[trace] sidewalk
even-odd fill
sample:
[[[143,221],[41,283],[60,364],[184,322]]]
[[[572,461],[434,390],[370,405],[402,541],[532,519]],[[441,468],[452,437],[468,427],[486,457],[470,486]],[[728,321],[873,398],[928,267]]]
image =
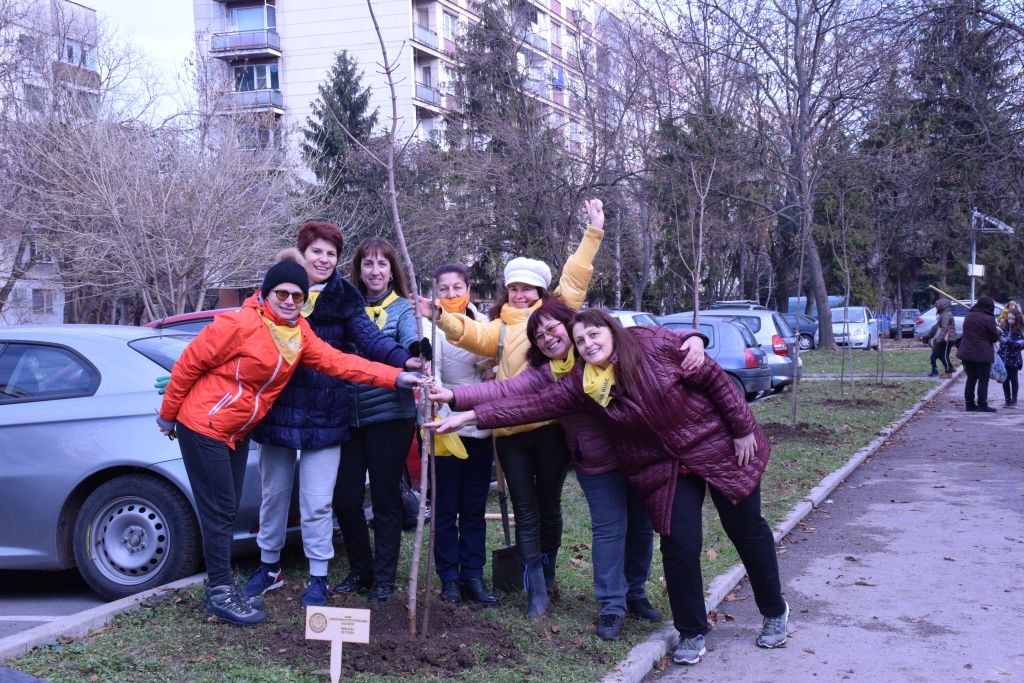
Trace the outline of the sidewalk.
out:
[[[852,475],[779,546],[783,590],[791,608],[790,640],[786,649],[760,650],[753,645],[761,621],[746,583],[718,606],[718,626],[708,635],[706,657],[695,667],[682,667],[663,659],[664,671],[650,674],[646,681],[872,681],[1024,681],[1024,643],[1020,633],[1024,620],[1024,408],[1001,410],[993,415],[963,412],[963,377],[949,386]],[[1002,407],[1001,386],[992,382],[990,404]]]

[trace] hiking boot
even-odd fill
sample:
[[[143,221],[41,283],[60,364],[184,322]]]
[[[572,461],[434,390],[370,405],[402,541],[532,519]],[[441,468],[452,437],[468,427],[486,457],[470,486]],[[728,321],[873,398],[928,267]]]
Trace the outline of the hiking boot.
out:
[[[662,615],[650,602],[646,597],[642,598],[627,600],[627,610],[630,615],[642,620],[652,622],[658,622],[662,621]]]
[[[976,409],[977,412],[992,413],[997,412],[997,409],[986,404],[979,404]]]
[[[444,602],[452,604],[459,604],[463,602],[462,591],[458,581],[444,581],[442,587],[440,594],[440,599]]]
[[[497,607],[500,603],[500,599],[490,592],[486,584],[482,578],[476,578],[466,579],[461,581],[462,595],[464,599],[468,600],[484,607]]]
[[[266,564],[262,563],[252,574],[242,590],[243,594],[249,598],[253,598],[262,595],[268,591],[277,589],[284,585],[283,572],[280,567],[275,569]]]
[[[349,571],[345,578],[335,586],[333,592],[338,594],[351,593],[365,593],[370,589],[373,584],[372,576],[362,575],[352,571]]]
[[[704,635],[697,635],[689,638],[681,638],[673,653],[673,661],[677,664],[693,665],[698,663],[703,655],[706,654],[705,639]]]
[[[764,617],[761,631],[756,641],[758,647],[769,649],[781,647],[785,645],[788,636],[787,627],[788,623],[789,607],[786,602],[784,614],[774,617]]]
[[[242,595],[234,585],[220,585],[207,589],[204,601],[204,613],[208,620],[222,620],[237,626],[244,626],[255,625],[266,621],[267,616],[264,611],[256,609],[249,605],[246,597]]]
[[[387,602],[394,592],[394,585],[389,583],[375,582],[369,592],[368,598],[368,602],[372,604],[377,604]]]
[[[327,580],[325,576],[313,576],[311,575],[301,601],[302,607],[315,606],[326,606],[331,594]]]
[[[603,614],[599,616],[596,628],[596,635],[601,639],[607,641],[617,640],[620,636],[623,625],[623,619],[621,615],[607,614]]]
[[[235,583],[235,588],[246,600],[248,605],[254,609],[264,611],[266,604],[264,599],[260,597],[249,597],[244,595],[240,580],[236,578]],[[203,580],[204,594],[201,603],[202,610],[206,610],[208,603],[208,593],[209,586],[208,579]]]

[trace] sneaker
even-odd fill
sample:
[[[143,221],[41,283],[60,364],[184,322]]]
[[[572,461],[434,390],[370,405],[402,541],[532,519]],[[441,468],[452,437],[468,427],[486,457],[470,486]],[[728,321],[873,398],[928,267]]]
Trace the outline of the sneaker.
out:
[[[367,599],[370,604],[387,602],[394,592],[394,584],[375,582],[371,588]]]
[[[302,598],[301,603],[302,607],[313,606],[323,606],[327,605],[330,595],[330,589],[325,576],[310,576],[307,586]]]
[[[267,616],[264,611],[256,609],[249,605],[247,598],[240,593],[234,585],[221,585],[207,589],[204,604],[204,612],[207,619],[212,621],[221,620],[237,626],[248,626],[266,622]]]
[[[596,628],[596,635],[601,639],[607,641],[613,641],[619,639],[623,625],[623,619],[621,615],[607,614],[603,614],[599,616]]]
[[[681,638],[673,653],[673,661],[678,664],[694,665],[698,663],[703,655],[706,654],[705,639],[704,635],[698,635],[688,638]]]
[[[275,570],[268,565],[262,563],[251,576],[242,591],[246,597],[251,598],[262,595],[268,591],[277,589],[284,585],[283,574],[282,569],[278,568]]]
[[[642,598],[627,600],[627,610],[630,615],[642,620],[652,622],[658,622],[662,621],[662,615],[650,602],[646,597]]]
[[[774,617],[764,617],[761,631],[756,641],[758,647],[769,649],[783,647],[787,640],[788,634],[787,630],[789,610],[788,602],[786,604],[784,614]]]
[[[365,576],[352,571],[349,571],[345,578],[335,586],[333,592],[339,594],[359,592],[357,593],[363,593],[367,592],[373,584],[372,576]]]

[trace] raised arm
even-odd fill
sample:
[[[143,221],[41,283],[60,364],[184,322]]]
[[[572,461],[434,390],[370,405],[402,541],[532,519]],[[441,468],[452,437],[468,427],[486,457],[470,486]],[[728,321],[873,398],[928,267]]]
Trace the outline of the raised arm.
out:
[[[593,199],[586,202],[589,224],[578,247],[565,263],[557,287],[551,292],[574,310],[578,310],[585,300],[587,291],[593,276],[593,263],[604,236],[604,215],[601,200]]]

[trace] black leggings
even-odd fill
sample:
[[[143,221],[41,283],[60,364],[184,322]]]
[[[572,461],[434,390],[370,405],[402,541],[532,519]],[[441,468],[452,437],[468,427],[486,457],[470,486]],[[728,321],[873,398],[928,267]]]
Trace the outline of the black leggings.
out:
[[[1018,396],[1019,382],[1019,368],[1012,368],[1006,367],[1007,377],[1002,386],[1003,388],[1004,398],[1008,401],[1016,401]]]
[[[930,361],[932,371],[937,372],[936,360],[941,360],[944,368],[944,372],[948,373],[952,371],[952,363],[950,357],[953,345],[942,341],[935,341],[932,346]]]

